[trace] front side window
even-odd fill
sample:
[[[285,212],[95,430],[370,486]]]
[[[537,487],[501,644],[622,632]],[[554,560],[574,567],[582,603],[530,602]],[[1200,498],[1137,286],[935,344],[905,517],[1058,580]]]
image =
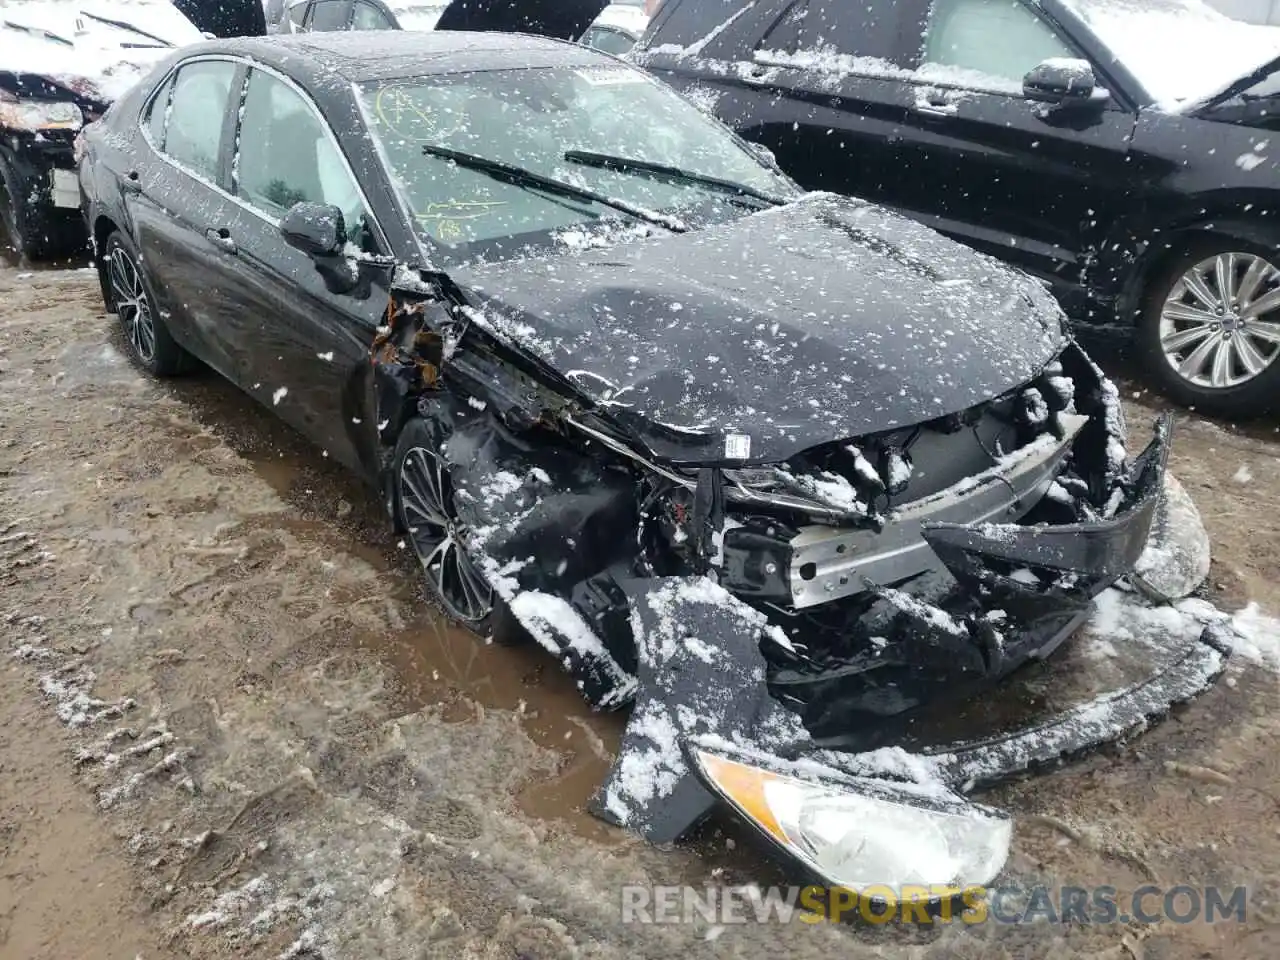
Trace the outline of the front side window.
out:
[[[312,12],[307,26],[309,30],[323,32],[342,31],[347,29],[350,21],[351,7],[350,0],[317,0],[312,6]]]
[[[175,78],[164,141],[164,152],[175,160],[211,181],[217,181],[220,149],[228,102],[236,65],[229,61],[199,61],[180,67]]]
[[[355,30],[391,30],[395,27],[382,11],[372,4],[363,2],[357,2],[351,28]]]
[[[307,0],[297,0],[289,9],[288,16],[294,30],[301,29],[309,8]]]
[[[578,69],[544,68],[501,70],[365,83],[360,92],[375,136],[389,162],[393,178],[424,239],[447,259],[512,257],[531,244],[548,243],[551,232],[626,217],[603,205],[519,186],[423,152],[430,145],[502,162],[650,210],[675,212],[692,222],[721,220],[747,213],[753,207],[724,192],[680,178],[583,162],[583,154],[645,161],[744,186],[773,195],[789,195],[794,189],[786,179],[768,168],[724,127],[665,86],[628,66],[609,64]]]
[[[1021,94],[1023,77],[1043,61],[1053,58],[1073,58],[1078,56],[1050,26],[1019,0],[933,0],[924,37],[922,73],[925,78],[953,82],[964,87]]]
[[[358,239],[366,213],[357,188],[328,132],[324,122],[298,92],[271,74],[255,69],[250,75],[243,108],[238,149],[233,166],[235,194],[272,219],[279,219],[296,203],[307,201],[335,205],[343,212],[349,239]]]

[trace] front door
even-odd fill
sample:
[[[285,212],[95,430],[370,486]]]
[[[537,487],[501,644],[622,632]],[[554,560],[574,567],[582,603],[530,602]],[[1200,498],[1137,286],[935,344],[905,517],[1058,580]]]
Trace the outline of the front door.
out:
[[[1086,253],[1097,242],[1132,188],[1134,175],[1127,162],[1137,111],[1112,95],[1089,104],[1059,107],[1027,99],[1022,92],[1023,76],[1046,59],[1086,59],[1080,49],[1033,4],[1015,0],[917,0],[923,7],[907,21],[917,24],[918,57],[904,91],[907,122],[902,126],[900,188],[891,202],[955,237],[1043,276],[1073,283],[1080,280],[1087,263]],[[1104,69],[1093,64],[1099,87],[1107,87]]]
[[[246,390],[322,447],[327,455],[369,476],[376,475],[376,425],[373,421],[371,349],[377,326],[384,321],[389,296],[383,277],[363,296],[329,293],[311,258],[284,243],[278,228],[279,220],[294,204],[305,201],[332,204],[342,210],[351,244],[372,255],[386,252],[355,180],[327,124],[314,105],[293,86],[264,68],[251,69],[240,114],[242,127],[232,187],[240,203],[228,231],[236,246],[240,272],[238,297],[252,327],[241,382]]]

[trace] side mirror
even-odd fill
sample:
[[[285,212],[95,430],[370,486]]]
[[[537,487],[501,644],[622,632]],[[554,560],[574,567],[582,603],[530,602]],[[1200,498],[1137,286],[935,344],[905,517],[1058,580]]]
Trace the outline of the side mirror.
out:
[[[313,260],[325,283],[326,289],[335,294],[346,294],[354,292],[360,284],[360,272],[358,266],[344,254],[346,227],[342,211],[334,205],[305,201],[296,204],[286,213],[279,225],[280,234],[288,245],[304,253]]]
[[[1054,58],[1045,61],[1033,68],[1023,79],[1023,94],[1027,99],[1053,104],[1083,104],[1095,99],[1096,81],[1091,64],[1086,59]]]
[[[280,222],[279,230],[286,243],[311,257],[332,257],[339,253],[346,234],[345,220],[342,211],[334,205],[303,201],[291,207]]]

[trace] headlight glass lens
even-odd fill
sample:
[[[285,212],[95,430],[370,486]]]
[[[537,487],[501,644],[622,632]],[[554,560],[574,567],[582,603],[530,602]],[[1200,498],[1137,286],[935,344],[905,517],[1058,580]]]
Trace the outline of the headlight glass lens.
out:
[[[999,873],[1007,856],[1012,832],[1009,819],[957,799],[936,804],[906,795],[899,801],[787,776],[696,749],[695,758],[705,777],[723,797],[786,848],[806,862],[830,884],[855,890],[887,887],[896,891],[905,886],[958,887],[987,883]]]
[[[0,125],[12,130],[32,132],[59,129],[78,131],[83,126],[84,120],[82,112],[76,104],[70,102],[18,99],[0,101]]]

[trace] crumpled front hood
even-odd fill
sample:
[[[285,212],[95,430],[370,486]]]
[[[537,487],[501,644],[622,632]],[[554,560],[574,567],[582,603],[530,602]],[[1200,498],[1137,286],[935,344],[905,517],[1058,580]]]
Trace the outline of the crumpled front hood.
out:
[[[619,422],[641,435],[655,455],[676,461],[707,462],[729,458],[776,463],[817,444],[922,423],[994,398],[1032,378],[1064,344],[1061,309],[1040,284],[913,221],[865,202],[812,193],[799,201],[702,230],[623,244],[585,253],[452,270],[453,279],[473,291],[476,322],[559,371]]]

